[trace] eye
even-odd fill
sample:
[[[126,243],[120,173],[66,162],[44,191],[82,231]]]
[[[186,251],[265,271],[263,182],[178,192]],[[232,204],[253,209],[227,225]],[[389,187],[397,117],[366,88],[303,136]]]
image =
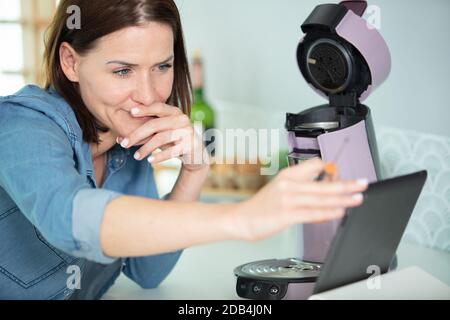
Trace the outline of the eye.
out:
[[[158,71],[164,72],[165,71],[171,68],[172,68],[172,64],[163,64],[158,66]]]
[[[121,69],[113,72],[116,76],[117,75],[121,77],[124,77],[128,75],[131,71],[130,69],[126,68],[125,69]]]

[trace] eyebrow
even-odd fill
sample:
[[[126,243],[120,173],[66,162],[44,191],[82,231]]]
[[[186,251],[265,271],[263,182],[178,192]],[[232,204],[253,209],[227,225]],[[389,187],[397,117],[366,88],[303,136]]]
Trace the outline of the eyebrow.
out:
[[[109,61],[105,64],[117,64],[130,67],[134,67],[138,66],[138,64],[134,64],[132,63],[119,60],[111,60],[113,61]],[[162,64],[168,63],[170,61],[174,58],[174,55],[171,55],[171,56],[164,60],[164,61],[157,63],[152,66],[152,68]]]

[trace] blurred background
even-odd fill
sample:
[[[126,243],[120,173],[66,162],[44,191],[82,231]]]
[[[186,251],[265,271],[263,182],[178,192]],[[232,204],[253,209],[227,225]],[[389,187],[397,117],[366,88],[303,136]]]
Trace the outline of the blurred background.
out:
[[[296,48],[302,35],[300,26],[316,5],[332,1],[308,0],[244,0],[213,1],[209,0],[177,0],[181,14],[189,53],[199,47],[205,57],[207,88],[207,95],[218,109],[226,125],[244,125],[283,128],[285,113],[298,111],[324,103],[323,99],[313,92],[305,83],[298,69],[295,56]],[[447,95],[450,89],[450,43],[448,35],[450,24],[448,17],[450,2],[445,0],[422,1],[418,0],[369,0],[369,5],[379,5],[381,16],[381,32],[391,50],[393,65],[390,77],[366,102],[373,112],[375,126],[385,125],[446,135],[450,135],[450,109]],[[243,115],[242,122],[227,121],[226,114],[238,111]]]
[[[296,47],[302,35],[300,25],[316,5],[325,2],[318,0],[244,0],[176,0],[181,14],[188,54],[191,58],[195,50],[200,49],[203,58],[205,77],[205,94],[216,113],[218,127],[283,128],[285,112],[295,112],[324,103],[323,99],[310,90],[301,76],[295,58]],[[421,1],[417,0],[380,0],[368,2],[381,8],[381,32],[391,50],[393,65],[390,77],[367,101],[373,112],[375,126],[384,125],[445,135],[450,135],[450,108],[448,102],[450,63],[450,40],[448,42],[450,2],[446,0]],[[35,83],[40,70],[43,47],[43,33],[50,20],[56,5],[57,0],[0,0],[0,36],[3,45],[0,54],[0,96],[13,93],[26,83]]]
[[[194,60],[194,53],[201,57],[203,77],[202,87],[204,100],[213,112],[214,127],[221,129],[230,128],[280,129],[280,159],[287,147],[284,126],[286,112],[295,113],[326,102],[307,86],[298,69],[295,54],[298,43],[302,36],[300,26],[315,6],[328,1],[314,0],[226,0],[175,0],[180,10],[189,59]],[[419,242],[431,241],[442,244],[443,248],[450,248],[450,228],[444,232],[434,233],[434,227],[450,222],[450,182],[450,105],[448,95],[450,91],[450,43],[448,35],[450,30],[450,2],[446,0],[378,0],[368,2],[380,8],[381,32],[391,50],[392,70],[389,79],[364,102],[371,108],[385,175],[390,176],[417,168],[426,168],[432,173],[427,191],[431,198],[422,204],[424,213],[414,215],[417,219],[416,230],[408,235]],[[0,36],[2,43],[0,54],[0,95],[12,94],[28,83],[37,83],[42,62],[43,34],[49,23],[58,1],[52,0],[0,0]],[[254,191],[263,185],[264,181],[254,181],[255,167],[239,172],[253,177],[248,181],[232,183],[225,177],[239,170],[222,167],[214,184],[225,189],[236,189],[237,184]],[[168,191],[176,174],[161,171],[160,186],[161,193]],[[437,212],[434,216],[426,213],[431,210]]]
[[[42,64],[42,60],[44,48],[43,36],[45,31],[51,20],[58,1],[54,0],[0,0],[0,38],[2,42],[0,53],[0,96],[12,94],[17,91],[26,84],[38,82]]]

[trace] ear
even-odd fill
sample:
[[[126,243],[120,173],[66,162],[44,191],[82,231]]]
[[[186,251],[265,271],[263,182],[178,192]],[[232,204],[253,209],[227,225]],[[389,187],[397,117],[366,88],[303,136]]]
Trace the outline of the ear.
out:
[[[71,45],[64,41],[60,46],[59,50],[60,62],[62,70],[68,79],[73,82],[79,82],[79,75],[78,73],[80,57],[77,53],[72,47]]]

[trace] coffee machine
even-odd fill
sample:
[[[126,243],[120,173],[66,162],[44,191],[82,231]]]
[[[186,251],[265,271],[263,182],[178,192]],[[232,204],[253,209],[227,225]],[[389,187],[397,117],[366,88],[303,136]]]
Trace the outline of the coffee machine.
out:
[[[325,162],[331,162],[336,164],[341,180],[366,178],[370,183],[381,179],[377,147],[370,109],[362,103],[372,92],[386,80],[391,68],[391,59],[389,49],[377,29],[371,25],[362,17],[367,7],[366,1],[344,1],[338,4],[324,4],[316,7],[301,26],[304,36],[300,41],[297,50],[297,60],[301,73],[309,86],[321,96],[327,100],[326,104],[307,109],[297,114],[287,113],[285,126],[288,134],[289,165],[294,165],[314,157],[319,157]],[[298,248],[297,257],[283,260],[267,260],[246,264],[238,267],[234,270],[237,277],[237,292],[240,297],[260,299],[303,299],[310,295],[340,221],[340,220],[319,224],[306,224],[298,226]]]

